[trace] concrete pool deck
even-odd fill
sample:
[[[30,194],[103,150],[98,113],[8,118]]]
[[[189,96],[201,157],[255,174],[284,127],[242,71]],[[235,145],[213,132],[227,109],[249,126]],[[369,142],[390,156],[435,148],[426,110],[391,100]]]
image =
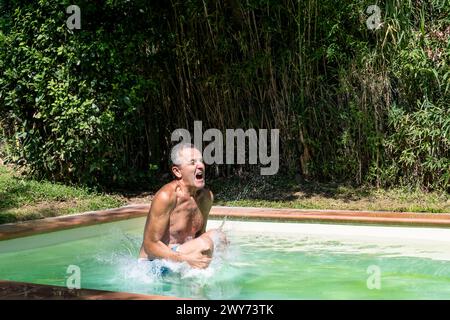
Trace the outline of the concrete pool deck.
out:
[[[379,225],[450,228],[450,213],[426,213],[367,211],[330,210],[284,209],[213,206],[209,218],[216,219],[227,217],[233,220],[256,221],[281,221],[315,223]],[[57,231],[141,217],[145,217],[148,213],[151,204],[138,204],[107,210],[103,210],[72,215],[14,223],[0,225],[0,241],[23,237],[43,233]],[[141,300],[180,299],[175,297],[92,290],[85,289],[75,290],[70,290],[64,287],[0,280],[0,299],[33,299],[42,300],[65,299],[94,300],[137,299]]]

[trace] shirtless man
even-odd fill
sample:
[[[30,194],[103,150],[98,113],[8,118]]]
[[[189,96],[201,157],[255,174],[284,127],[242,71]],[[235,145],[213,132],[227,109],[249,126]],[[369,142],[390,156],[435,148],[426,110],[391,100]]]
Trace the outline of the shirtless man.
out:
[[[216,229],[206,232],[206,226],[209,212],[213,202],[213,193],[205,188],[205,168],[201,152],[192,145],[184,143],[176,145],[172,150],[171,155],[172,165],[171,170],[175,177],[175,180],[163,186],[156,194],[152,202],[145,226],[143,241],[138,258],[151,260],[156,259],[166,259],[178,262],[187,262],[192,268],[206,268],[210,263],[214,248],[213,239],[218,238],[221,242],[226,242],[225,236],[221,231]]]

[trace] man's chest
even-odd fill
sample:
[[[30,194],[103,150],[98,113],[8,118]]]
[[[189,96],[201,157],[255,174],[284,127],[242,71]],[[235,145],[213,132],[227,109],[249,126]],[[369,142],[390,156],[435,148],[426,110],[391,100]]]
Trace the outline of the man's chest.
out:
[[[170,220],[171,228],[182,231],[181,230],[191,233],[195,233],[202,229],[203,223],[203,216],[201,211],[195,200],[191,198],[191,199],[182,200],[178,203],[176,207],[172,212]]]

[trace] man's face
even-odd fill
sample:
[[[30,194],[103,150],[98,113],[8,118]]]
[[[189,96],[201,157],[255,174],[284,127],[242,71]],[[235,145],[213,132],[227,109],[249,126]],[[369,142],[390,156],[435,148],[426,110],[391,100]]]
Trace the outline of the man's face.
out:
[[[200,151],[194,148],[185,148],[181,150],[179,157],[181,164],[177,166],[179,174],[181,175],[181,179],[187,187],[195,187],[199,190],[205,186],[205,166],[203,162],[202,155]],[[177,173],[177,177],[180,177]]]

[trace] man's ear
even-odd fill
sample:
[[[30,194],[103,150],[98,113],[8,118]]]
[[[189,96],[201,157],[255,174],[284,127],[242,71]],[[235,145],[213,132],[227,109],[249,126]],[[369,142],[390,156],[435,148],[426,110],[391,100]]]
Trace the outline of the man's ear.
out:
[[[172,169],[172,173],[174,174],[176,178],[181,179],[182,176],[181,173],[180,169],[176,166],[175,165],[170,169]]]

